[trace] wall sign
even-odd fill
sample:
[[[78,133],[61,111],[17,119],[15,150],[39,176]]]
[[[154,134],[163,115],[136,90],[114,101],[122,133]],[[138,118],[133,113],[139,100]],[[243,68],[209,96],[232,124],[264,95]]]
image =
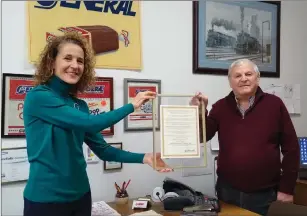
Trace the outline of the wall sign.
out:
[[[124,119],[124,131],[132,131],[151,130],[153,129],[152,114],[152,101],[150,100],[141,106],[141,107],[130,114]],[[124,104],[130,103],[137,94],[141,91],[151,91],[155,92],[160,95],[161,91],[161,80],[137,79],[131,79],[126,78],[124,81]],[[155,118],[156,124],[156,129],[159,129],[160,125],[159,116],[159,108],[161,99],[160,96],[157,100],[156,110],[158,110],[157,115]]]
[[[47,42],[57,36],[62,35],[66,32],[72,31],[77,32],[84,36],[90,43],[96,55],[96,67],[99,68],[125,69],[138,70],[142,69],[140,17],[140,1],[27,1],[27,19],[29,62],[35,63]]]
[[[83,100],[87,103],[91,115],[98,115],[113,110],[113,78],[109,77],[97,77],[95,83],[83,93],[82,94],[78,94],[78,98],[82,99]],[[102,131],[101,130],[102,135],[114,135],[114,125],[109,128],[107,128]]]
[[[3,82],[2,86],[3,90],[2,93],[2,115],[1,136],[4,138],[12,138],[25,137],[25,132],[24,128],[23,115],[24,100],[27,92],[28,92],[32,89],[34,84],[34,80],[32,75],[17,74],[13,74],[3,73]]]

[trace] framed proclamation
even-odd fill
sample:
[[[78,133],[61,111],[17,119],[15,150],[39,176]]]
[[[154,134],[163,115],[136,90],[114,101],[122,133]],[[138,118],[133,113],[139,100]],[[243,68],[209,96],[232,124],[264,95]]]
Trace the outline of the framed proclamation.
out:
[[[161,125],[160,131],[161,141],[161,158],[200,158],[200,147],[199,124],[199,119],[198,106],[189,106],[167,105],[161,105],[160,107],[161,119],[160,117]]]
[[[23,120],[23,114],[24,100],[27,92],[31,90],[34,86],[34,80],[32,75],[16,74],[3,73],[2,94],[2,105],[1,120],[2,118],[1,125],[1,136],[4,138],[21,138],[25,137],[24,125]]]
[[[155,124],[154,120],[152,129],[153,133],[153,155],[159,153],[169,167],[173,169],[196,168],[204,168],[208,166],[206,141],[205,112],[205,105],[203,101],[200,106],[189,105],[189,101],[196,95],[161,94],[159,94],[156,98],[151,100],[153,104],[153,115],[155,115],[160,108],[160,134],[156,133]],[[162,97],[170,99],[162,100],[163,104],[159,105],[159,109],[156,109],[157,100]],[[155,156],[154,158],[153,168],[156,170],[163,168],[158,165]],[[188,160],[192,162],[197,160],[197,163],[183,163]]]
[[[154,118],[152,112],[153,109],[152,100],[149,101],[142,105],[141,107],[130,114],[124,119],[124,131],[144,131],[146,130],[151,131],[153,127],[153,119],[154,119],[156,124],[155,123],[157,131],[160,125],[159,118],[159,111],[155,114]],[[139,92],[146,91],[151,91],[155,92],[160,95],[161,91],[161,80],[137,79],[130,79],[126,78],[124,81],[124,104],[130,103],[133,99]],[[160,103],[160,97],[156,106],[157,110]]]
[[[97,77],[95,83],[83,93],[78,95],[78,97],[86,102],[89,108],[90,114],[93,115],[97,115],[113,110],[113,78],[111,77]],[[101,134],[106,136],[110,135],[114,135],[114,126],[109,127],[111,128],[107,128],[102,131],[101,130]]]

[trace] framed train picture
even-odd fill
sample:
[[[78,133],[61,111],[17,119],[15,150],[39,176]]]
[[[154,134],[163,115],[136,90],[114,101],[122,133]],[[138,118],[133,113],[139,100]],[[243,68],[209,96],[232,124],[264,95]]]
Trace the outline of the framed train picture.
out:
[[[211,1],[193,1],[193,74],[202,74],[227,75],[230,64],[236,60],[246,58],[254,62],[258,67],[262,77],[280,77],[280,14],[281,6],[280,1]]]

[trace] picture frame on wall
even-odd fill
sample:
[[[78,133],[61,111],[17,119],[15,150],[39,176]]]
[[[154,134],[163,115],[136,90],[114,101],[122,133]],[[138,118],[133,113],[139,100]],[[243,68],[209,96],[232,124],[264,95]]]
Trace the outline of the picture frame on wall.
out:
[[[85,158],[87,163],[90,164],[94,163],[98,163],[99,161],[99,159],[96,155],[90,148],[89,146],[86,146]]]
[[[2,149],[1,153],[2,157],[1,181],[3,184],[10,183],[22,182],[27,181],[29,177],[30,163],[28,162],[28,158],[27,151],[26,147],[20,147],[22,148],[6,149]]]
[[[108,161],[104,161],[104,170],[108,171],[113,170],[117,170],[122,169],[123,165],[124,164],[120,162]],[[111,145],[113,147],[117,148],[121,150],[123,149],[123,145],[122,142],[118,142],[114,143],[109,143],[109,145]]]
[[[3,81],[2,85],[3,87],[2,96],[1,129],[1,138],[25,138],[25,132],[23,118],[23,112],[24,100],[27,92],[29,92],[34,86],[34,79],[33,75],[25,74],[19,74],[3,73]],[[114,103],[113,94],[113,77],[97,77],[94,85],[89,88],[83,93],[76,96],[81,99],[85,101],[88,105],[91,114],[96,115],[113,110]],[[114,125],[101,131],[102,135],[106,136],[110,135],[114,135]],[[3,148],[12,148],[10,146]],[[15,146],[18,147],[24,147],[22,146]]]
[[[146,131],[153,130],[152,104],[152,100],[149,100],[138,109],[137,109],[132,113],[127,116],[124,120],[124,131]],[[161,80],[147,79],[142,79],[124,78],[124,104],[130,103],[137,94],[142,91],[152,91],[158,93],[156,94],[161,94]],[[156,108],[157,112],[155,119],[156,130],[160,130],[160,108],[161,99],[160,96],[157,100]]]
[[[85,101],[88,105],[90,114],[94,115],[98,115],[113,110],[114,104],[113,80],[113,78],[111,77],[96,77],[95,83],[83,93],[77,95],[79,96],[77,97]],[[114,135],[114,125],[112,125],[112,126],[101,131],[101,134],[105,136],[109,136]]]
[[[259,69],[261,77],[280,77],[280,16],[281,6],[280,1],[247,1],[243,2],[237,1],[206,1],[193,1],[193,74],[200,74],[227,75],[230,64],[237,59],[246,58],[255,62]]]
[[[32,75],[24,74],[19,74],[3,73],[2,88],[2,100],[1,123],[1,138],[25,138],[25,131],[23,119],[23,114],[24,100],[26,95],[34,86],[34,78]],[[24,147],[22,146],[16,146],[19,147]]]

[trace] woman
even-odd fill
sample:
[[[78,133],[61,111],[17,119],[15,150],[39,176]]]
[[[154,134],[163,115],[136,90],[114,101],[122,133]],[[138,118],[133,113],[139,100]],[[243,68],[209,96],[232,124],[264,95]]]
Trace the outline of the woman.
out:
[[[24,106],[24,121],[27,145],[28,158],[30,163],[30,170],[29,179],[24,191],[24,216],[91,216],[91,195],[89,182],[86,170],[86,164],[83,153],[82,146],[84,141],[101,160],[129,163],[142,163],[153,166],[153,154],[133,153],[117,149],[108,145],[103,138],[100,131],[111,126],[121,120],[148,100],[156,96],[154,92],[141,92],[133,99],[132,103],[127,104],[120,108],[97,116],[90,115],[88,106],[84,101],[76,98],[76,94],[85,90],[94,80],[94,56],[92,50],[85,39],[78,34],[71,33],[58,37],[47,44],[40,57],[35,75],[36,85],[26,96]],[[159,167],[165,167],[159,172],[166,172],[171,171],[157,154],[156,159]]]

